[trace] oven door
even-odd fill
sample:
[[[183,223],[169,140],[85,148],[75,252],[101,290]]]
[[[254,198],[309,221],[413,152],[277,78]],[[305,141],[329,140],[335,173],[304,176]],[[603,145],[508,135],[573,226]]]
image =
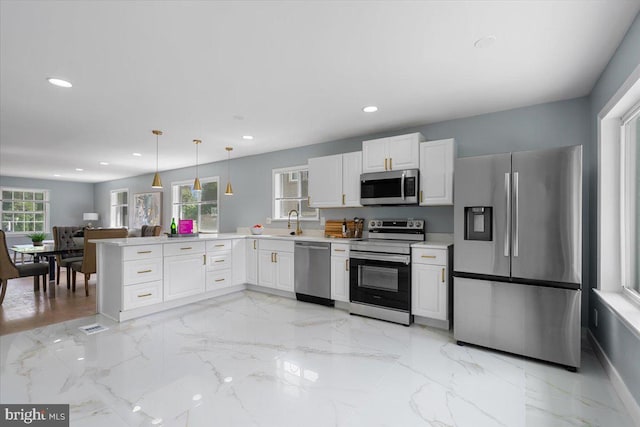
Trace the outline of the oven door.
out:
[[[351,251],[350,256],[350,301],[406,311],[410,310],[410,255],[399,255],[372,253],[366,253]]]

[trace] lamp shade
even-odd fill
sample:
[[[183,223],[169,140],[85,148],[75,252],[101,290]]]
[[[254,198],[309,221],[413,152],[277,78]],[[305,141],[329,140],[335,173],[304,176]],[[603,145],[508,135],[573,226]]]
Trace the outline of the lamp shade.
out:
[[[99,218],[99,214],[97,213],[83,213],[83,220],[86,221],[97,221]]]

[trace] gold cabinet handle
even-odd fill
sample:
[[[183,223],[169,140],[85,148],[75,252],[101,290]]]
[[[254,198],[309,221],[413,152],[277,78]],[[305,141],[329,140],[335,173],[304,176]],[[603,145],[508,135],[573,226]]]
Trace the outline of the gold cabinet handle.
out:
[[[191,250],[194,248],[190,247],[181,247],[180,250]]]
[[[221,259],[213,261],[216,263],[225,262],[225,261],[224,259]]]
[[[203,265],[206,265],[206,254],[204,254],[203,257]]]
[[[349,261],[348,257],[345,261],[345,270],[348,271],[349,271]]]
[[[423,201],[423,190],[420,190],[420,203],[424,202]]]
[[[143,254],[152,253],[152,251],[151,250],[147,250],[145,251],[137,251],[137,254]]]
[[[277,263],[278,261],[277,257],[278,253],[274,253],[274,260],[276,261],[273,261]]]
[[[385,171],[388,170],[387,165],[388,160],[386,157],[384,160],[384,167]]]
[[[445,281],[445,270],[446,269],[442,268],[442,283],[446,282]]]
[[[146,270],[144,270],[136,272],[139,274],[149,273],[153,271],[150,269]]]
[[[342,194],[342,205],[345,205],[345,194]]]
[[[393,170],[392,167],[392,158],[389,158],[389,170]]]
[[[256,244],[257,244],[257,240],[254,239],[253,244],[253,249],[255,250],[257,249]]]
[[[347,250],[343,249],[334,249],[335,252],[344,252]]]
[[[152,293],[147,293],[143,294],[137,295],[138,298],[142,298],[147,297],[152,295]]]
[[[215,279],[215,282],[222,282],[226,279]]]
[[[215,247],[223,247],[226,245],[224,244],[215,244]]]
[[[435,259],[436,257],[437,256],[431,255],[421,255],[422,258]]]
[[[271,256],[271,261],[272,263],[275,262],[274,259],[274,254],[272,251]]]
[[[309,194],[308,199],[308,205],[312,204],[311,203],[310,200],[311,198]]]

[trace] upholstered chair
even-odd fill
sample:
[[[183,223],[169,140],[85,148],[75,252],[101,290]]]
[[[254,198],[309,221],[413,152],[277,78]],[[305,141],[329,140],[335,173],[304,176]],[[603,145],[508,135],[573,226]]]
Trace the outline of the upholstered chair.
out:
[[[42,263],[24,264],[17,266],[12,262],[9,254],[4,231],[0,229],[0,285],[1,289],[0,294],[0,305],[3,302],[8,284],[8,280],[13,278],[34,276],[34,292],[39,290],[39,277],[42,276],[43,282],[43,290],[46,291],[46,277],[49,268],[47,263]]]
[[[52,229],[55,250],[64,249],[73,249],[78,246],[74,238],[77,232],[81,231],[83,227],[71,226],[54,226]],[[69,267],[71,263],[83,260],[82,259],[82,252],[76,252],[78,253],[58,254],[56,256],[56,285],[59,285],[61,268],[62,266],[66,269],[67,288],[70,288],[71,282],[71,270]]]
[[[85,293],[87,297],[89,294],[88,284],[91,274],[96,273],[96,244],[88,242],[91,240],[121,238],[126,238],[128,233],[124,227],[119,229],[85,229],[84,234],[84,255],[81,261],[77,261],[70,264],[72,271],[72,290],[75,291],[76,287],[76,272],[84,273]]]
[[[155,226],[147,225],[143,225],[141,229],[141,237],[158,236],[161,234],[161,226],[157,225]]]

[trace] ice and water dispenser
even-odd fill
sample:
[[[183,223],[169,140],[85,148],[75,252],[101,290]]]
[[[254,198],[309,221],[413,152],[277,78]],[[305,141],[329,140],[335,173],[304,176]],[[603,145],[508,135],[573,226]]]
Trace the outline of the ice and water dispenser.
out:
[[[465,207],[465,240],[488,241],[492,241],[492,214],[493,210],[492,207],[481,207],[475,206],[473,207]]]

